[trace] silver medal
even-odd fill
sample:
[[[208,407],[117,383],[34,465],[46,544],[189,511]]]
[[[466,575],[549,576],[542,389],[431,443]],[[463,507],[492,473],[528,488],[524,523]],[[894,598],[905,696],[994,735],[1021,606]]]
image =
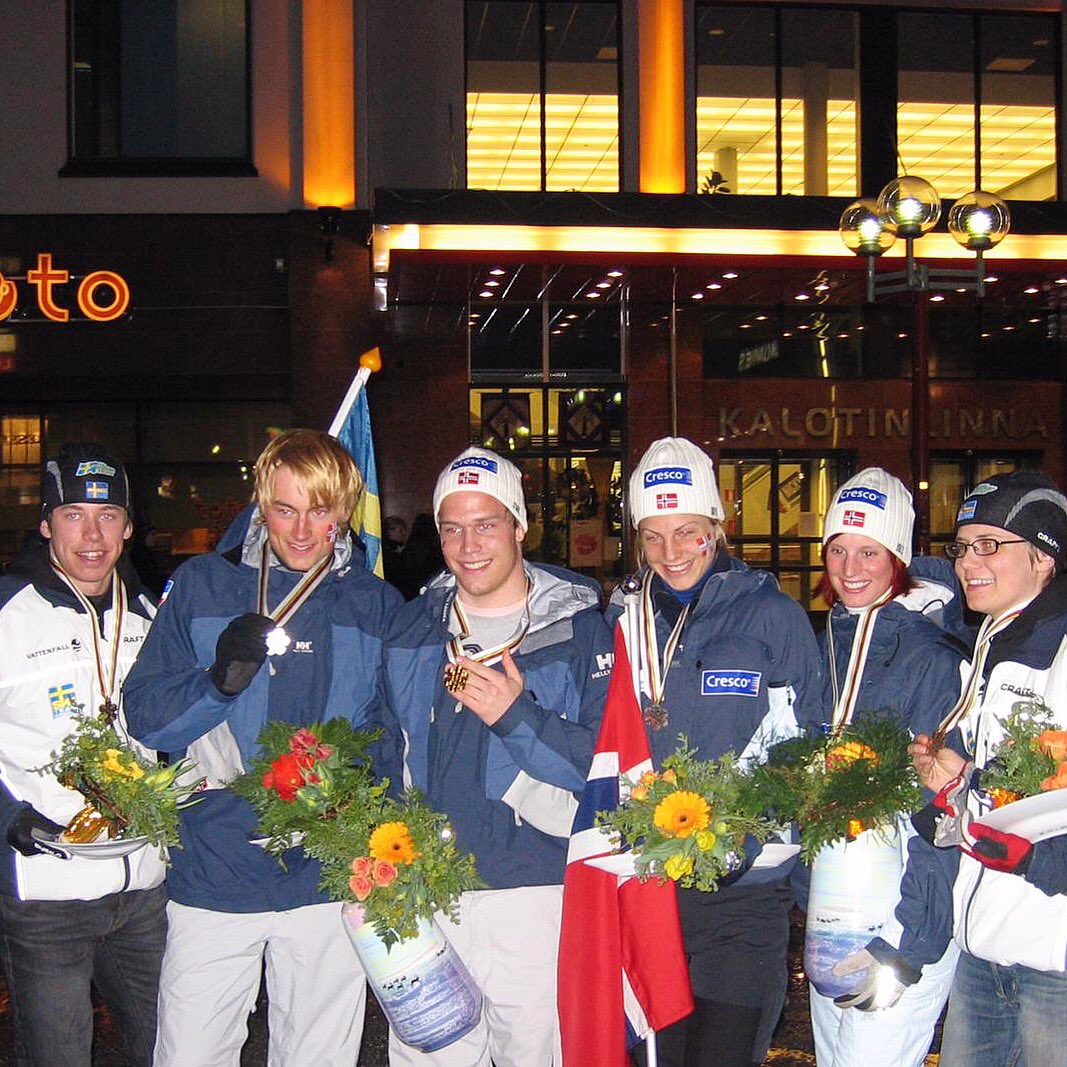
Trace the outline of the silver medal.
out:
[[[278,626],[268,632],[265,637],[267,653],[268,656],[279,656],[285,654],[292,640],[283,627]]]

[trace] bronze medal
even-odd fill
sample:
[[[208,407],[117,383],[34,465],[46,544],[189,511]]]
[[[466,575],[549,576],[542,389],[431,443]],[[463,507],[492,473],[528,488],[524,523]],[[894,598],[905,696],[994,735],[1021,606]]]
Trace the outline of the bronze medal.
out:
[[[116,719],[118,711],[117,705],[111,699],[106,699],[99,707],[99,717],[102,722],[109,725],[114,723]]]
[[[646,725],[653,730],[661,730],[667,726],[669,719],[668,713],[666,708],[661,702],[657,702],[644,709],[643,718]]]
[[[469,678],[469,674],[467,669],[457,664],[450,664],[445,668],[444,675],[444,683],[446,690],[450,693],[455,694],[461,692],[464,688]]]

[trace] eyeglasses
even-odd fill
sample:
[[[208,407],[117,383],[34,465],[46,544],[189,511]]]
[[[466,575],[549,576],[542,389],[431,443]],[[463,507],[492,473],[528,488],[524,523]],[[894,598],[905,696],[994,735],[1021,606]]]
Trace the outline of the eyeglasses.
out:
[[[968,549],[972,549],[977,557],[991,556],[996,553],[1002,545],[1022,543],[1027,543],[1025,539],[1003,540],[997,540],[993,538],[979,538],[972,542],[958,541],[947,542],[943,547],[945,555],[952,560],[962,559]]]

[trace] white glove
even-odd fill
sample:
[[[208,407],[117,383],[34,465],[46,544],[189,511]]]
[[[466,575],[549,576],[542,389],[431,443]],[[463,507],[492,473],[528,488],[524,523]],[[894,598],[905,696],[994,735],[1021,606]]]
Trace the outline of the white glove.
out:
[[[873,944],[841,960],[834,966],[832,973],[838,978],[866,970],[867,976],[863,983],[851,993],[834,998],[835,1005],[843,1009],[853,1007],[861,1011],[875,1011],[890,1008],[898,1001],[906,988],[919,980],[921,974],[913,968],[894,950],[887,946]]]

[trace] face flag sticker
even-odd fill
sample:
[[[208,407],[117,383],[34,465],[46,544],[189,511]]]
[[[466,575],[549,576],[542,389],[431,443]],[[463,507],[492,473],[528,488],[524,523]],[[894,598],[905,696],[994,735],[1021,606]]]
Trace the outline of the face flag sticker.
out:
[[[85,483],[85,494],[88,500],[92,501],[101,500],[105,501],[109,499],[109,488],[107,483],[101,482],[90,481]]]
[[[480,473],[473,471],[461,471],[458,475],[457,480],[459,485],[475,485],[479,484],[480,478]]]
[[[79,463],[75,473],[75,477],[84,477],[90,475],[101,475],[112,477],[116,475],[116,469],[103,461],[88,461]]]
[[[658,493],[656,496],[656,506],[657,510],[676,509],[678,506],[678,498],[676,493]]]
[[[159,599],[159,607],[165,602],[171,591],[174,585],[174,580],[171,578],[166,581]]]
[[[708,552],[713,543],[712,538],[706,535],[701,535],[696,539],[695,544],[697,549],[704,554]]]
[[[844,513],[842,521],[843,526],[859,527],[863,527],[865,523],[865,512],[848,509]]]
[[[331,523],[328,527],[326,533],[326,539],[331,544],[335,543],[338,533],[338,523]]]

